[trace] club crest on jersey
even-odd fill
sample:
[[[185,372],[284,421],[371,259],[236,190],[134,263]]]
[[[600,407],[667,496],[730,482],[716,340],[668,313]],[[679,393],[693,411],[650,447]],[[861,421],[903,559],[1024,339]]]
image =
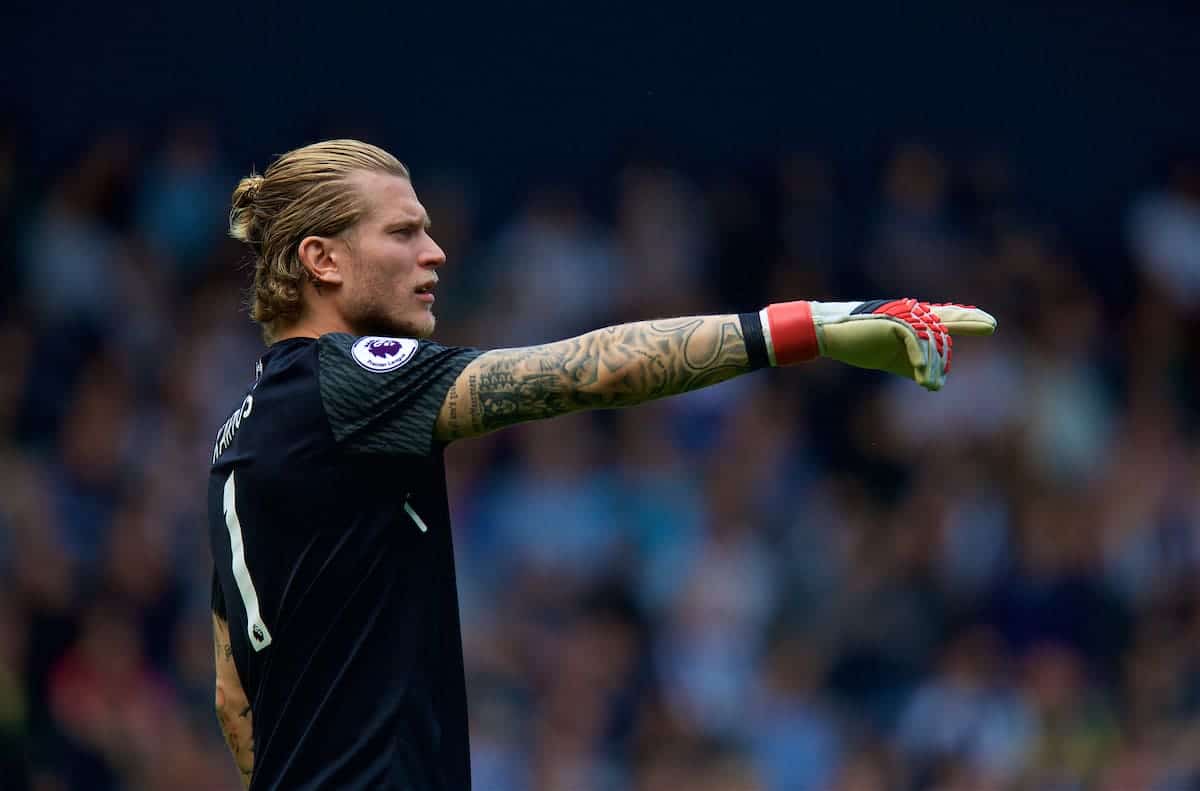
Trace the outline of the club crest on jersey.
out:
[[[413,357],[419,344],[415,339],[372,336],[365,336],[356,340],[351,349],[352,358],[362,367],[372,372],[388,372],[401,367]]]

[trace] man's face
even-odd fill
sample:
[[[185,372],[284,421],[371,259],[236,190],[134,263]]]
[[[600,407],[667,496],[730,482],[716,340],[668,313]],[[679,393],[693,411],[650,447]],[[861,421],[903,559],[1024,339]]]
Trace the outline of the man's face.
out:
[[[433,285],[438,281],[436,271],[445,261],[445,254],[429,234],[429,219],[409,180],[395,175],[373,172],[355,174],[352,180],[368,205],[367,214],[345,234],[347,260],[342,268],[344,281],[339,296],[339,307],[347,324],[359,335],[381,335],[423,338],[431,335],[435,326]]]

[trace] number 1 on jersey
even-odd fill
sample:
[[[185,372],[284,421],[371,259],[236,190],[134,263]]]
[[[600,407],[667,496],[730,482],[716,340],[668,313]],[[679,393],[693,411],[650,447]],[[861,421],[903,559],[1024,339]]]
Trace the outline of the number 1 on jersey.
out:
[[[257,653],[271,644],[272,639],[270,633],[261,618],[258,597],[246,563],[241,523],[236,510],[236,490],[234,473],[231,472],[224,486],[223,495],[223,507],[226,524],[230,538],[232,558],[232,572],[244,605],[247,619],[247,631],[251,646]]]

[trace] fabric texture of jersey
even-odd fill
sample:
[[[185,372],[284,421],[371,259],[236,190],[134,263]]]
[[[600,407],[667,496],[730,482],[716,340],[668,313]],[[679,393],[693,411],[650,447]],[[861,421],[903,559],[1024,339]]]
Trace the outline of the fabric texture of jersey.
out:
[[[253,712],[255,763],[251,789],[387,789],[457,791],[470,788],[466,700],[456,585],[441,443],[432,438],[438,411],[456,377],[480,352],[419,341],[415,353],[387,370],[370,370],[354,360],[355,337],[335,333],[316,339],[289,339],[271,346],[261,360],[261,373],[238,410],[218,433],[208,492],[209,533],[214,563],[213,609],[228,620],[234,659]]]

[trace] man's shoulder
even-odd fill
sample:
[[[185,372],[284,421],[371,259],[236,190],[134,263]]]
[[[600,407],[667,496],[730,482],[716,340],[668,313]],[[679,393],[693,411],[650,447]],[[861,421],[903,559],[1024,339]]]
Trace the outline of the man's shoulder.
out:
[[[373,336],[356,336],[344,333],[329,333],[318,338],[318,352],[322,369],[344,369],[348,372],[386,373],[397,370],[411,361],[423,343],[419,340],[407,337]]]
[[[365,452],[427,454],[433,448],[433,428],[446,395],[456,378],[478,352],[470,348],[445,346],[431,339],[396,336],[329,334],[319,338],[319,393],[336,439]]]
[[[420,391],[421,378],[417,373],[423,366],[420,359],[429,354],[429,342],[408,337],[358,336],[340,333],[322,335],[318,340],[319,391],[321,399],[339,437],[358,431],[382,419],[401,402]]]
[[[282,432],[294,433],[296,428],[314,425],[314,409],[320,409],[315,338],[297,338],[284,340],[271,346],[258,361],[254,370],[254,379],[248,386],[242,398],[217,431],[212,456],[212,464],[217,465],[219,460],[233,461],[273,443]]]
[[[272,345],[260,360],[251,392],[270,393],[273,397],[281,393],[294,398],[296,389],[314,386],[319,379],[320,365],[318,338],[291,338]]]

